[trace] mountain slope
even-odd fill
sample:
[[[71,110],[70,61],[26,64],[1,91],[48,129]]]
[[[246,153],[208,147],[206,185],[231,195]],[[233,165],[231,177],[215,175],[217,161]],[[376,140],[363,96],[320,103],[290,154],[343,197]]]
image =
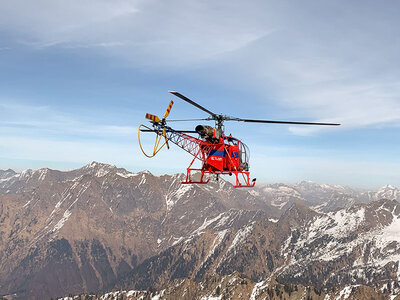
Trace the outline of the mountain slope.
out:
[[[18,174],[10,171],[3,172],[0,187],[0,294],[16,294],[19,299],[38,299],[105,290],[115,287],[145,289],[152,287],[161,289],[175,280],[186,278],[200,281],[216,274],[227,276],[239,272],[254,283],[276,278],[281,284],[292,284],[322,288],[331,288],[340,283],[351,285],[361,284],[382,291],[398,292],[400,254],[399,203],[394,200],[374,200],[378,197],[398,198],[397,188],[387,186],[376,192],[353,193],[352,189],[304,182],[292,186],[272,185],[255,189],[234,189],[230,183],[222,180],[204,185],[182,185],[183,174],[156,176],[147,171],[132,173],[114,166],[93,162],[79,169],[65,172],[48,169],[28,170]]]
[[[234,189],[231,184],[223,181],[205,186],[181,185],[182,175],[165,176],[157,177],[146,171],[134,173],[108,165],[94,162],[80,169],[67,172],[44,169],[13,174],[2,182],[0,208],[0,293],[7,294],[16,292],[22,297],[27,294],[40,298],[84,291],[95,291],[111,287],[117,279],[129,272],[146,259],[169,247],[201,226],[207,218],[212,218],[231,209],[269,210],[266,204],[247,192]],[[44,282],[52,283],[44,287],[39,284]]]
[[[330,213],[318,213],[301,204],[295,204],[275,223],[266,220],[254,218],[248,223],[241,226],[223,226],[222,219],[229,223],[228,218],[224,215],[210,221],[178,244],[145,261],[125,277],[122,288],[134,287],[138,289],[145,289],[152,285],[160,289],[176,278],[192,278],[197,280],[215,273],[225,275],[238,271],[256,283],[275,276],[278,282],[331,289],[339,285],[360,285],[369,286],[378,291],[391,291],[399,294],[400,269],[400,203],[389,200],[382,200],[366,204],[360,204]]]

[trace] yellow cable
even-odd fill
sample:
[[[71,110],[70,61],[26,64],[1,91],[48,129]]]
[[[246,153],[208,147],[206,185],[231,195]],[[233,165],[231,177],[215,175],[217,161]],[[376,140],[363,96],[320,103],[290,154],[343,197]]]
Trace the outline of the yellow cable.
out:
[[[156,135],[155,143],[153,151],[153,155],[148,155],[144,150],[141,143],[140,134],[140,130],[142,126],[147,129],[150,130],[154,130],[142,124],[141,124],[138,129],[138,139],[140,148],[143,153],[146,157],[151,158],[155,156],[167,143],[167,139],[161,146],[159,146],[162,135],[160,135],[156,132],[155,131]]]

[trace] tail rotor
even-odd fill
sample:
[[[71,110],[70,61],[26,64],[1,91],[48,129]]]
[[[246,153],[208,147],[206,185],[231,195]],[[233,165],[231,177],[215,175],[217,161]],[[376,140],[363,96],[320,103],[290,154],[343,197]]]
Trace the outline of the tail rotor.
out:
[[[138,135],[139,145],[143,153],[147,157],[152,158],[166,145],[169,150],[168,136],[167,138],[167,131],[165,127],[166,123],[166,119],[170,112],[174,102],[171,101],[164,114],[163,119],[161,119],[157,116],[152,114],[146,113],[145,117],[153,124],[153,129],[145,125],[141,124],[138,129]],[[150,131],[156,133],[156,137],[152,155],[148,155],[144,150],[141,143],[140,134],[141,131]],[[160,144],[162,137],[164,137],[164,143]],[[145,128],[144,130],[141,128]]]

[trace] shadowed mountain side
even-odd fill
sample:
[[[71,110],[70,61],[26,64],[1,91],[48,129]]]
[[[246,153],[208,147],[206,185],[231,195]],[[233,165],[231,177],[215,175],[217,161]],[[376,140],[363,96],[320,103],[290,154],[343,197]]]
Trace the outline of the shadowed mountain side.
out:
[[[246,191],[234,189],[230,183],[222,181],[204,186],[181,185],[182,174],[157,177],[146,171],[134,173],[112,166],[94,162],[80,169],[67,172],[44,169],[13,174],[2,182],[0,197],[0,260],[2,267],[0,271],[0,294],[16,293],[22,297],[27,294],[36,295],[38,299],[49,296],[64,295],[66,291],[76,293],[82,291],[95,291],[111,287],[118,278],[129,272],[146,259],[158,254],[200,227],[207,218],[212,218],[232,209],[264,210],[267,219],[269,206]],[[39,282],[55,282],[42,288]],[[242,223],[248,223],[247,218]]]
[[[228,275],[238,271],[256,283],[272,276],[280,282],[331,288],[339,282],[368,285],[377,289],[398,290],[400,250],[399,205],[396,200],[384,200],[348,205],[344,208],[325,212],[319,208],[310,209],[306,204],[329,203],[335,199],[301,199],[306,192],[298,187],[269,186],[266,192],[261,189],[234,189],[230,183],[222,180],[204,185],[182,185],[183,174],[156,176],[147,171],[132,173],[114,166],[94,162],[79,169],[66,172],[44,169],[19,173],[8,172],[0,182],[0,294],[17,294],[16,298],[40,299],[110,289],[114,287],[138,288],[161,287],[168,285],[171,280],[188,277],[197,280],[215,274]],[[325,195],[343,191],[341,187],[300,183],[303,188],[323,190]],[[397,197],[396,188],[387,186],[382,191],[367,195]],[[277,206],[283,195],[290,195],[291,200],[281,207]],[[279,195],[276,199],[267,195]]]

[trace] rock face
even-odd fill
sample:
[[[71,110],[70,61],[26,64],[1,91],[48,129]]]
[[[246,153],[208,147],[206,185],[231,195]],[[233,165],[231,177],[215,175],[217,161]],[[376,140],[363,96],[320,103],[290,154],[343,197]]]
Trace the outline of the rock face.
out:
[[[279,283],[313,286],[330,290],[345,284],[351,286],[361,285],[368,286],[377,291],[399,293],[400,268],[400,204],[393,200],[383,200],[360,205],[326,214],[318,213],[301,204],[295,204],[285,212],[277,223],[256,219],[242,226],[222,225],[231,224],[225,213],[203,225],[201,231],[197,230],[184,240],[156,256],[146,260],[135,270],[126,277],[123,288],[134,287],[142,290],[152,285],[160,289],[176,278],[188,278],[201,279],[204,275],[209,276],[215,273],[225,275],[238,271],[256,283],[275,276]],[[174,270],[179,271],[176,275]]]
[[[399,196],[396,188],[387,186],[377,192],[354,192],[347,188],[314,184],[306,182],[291,186],[278,185],[245,190],[234,189],[230,183],[222,180],[204,185],[182,185],[183,174],[154,176],[147,171],[132,173],[114,166],[94,162],[76,170],[63,172],[48,169],[30,170],[18,174],[10,170],[0,173],[0,293],[22,299],[43,299],[87,292],[96,293],[116,288],[146,290],[172,288],[173,283],[186,278],[186,283],[196,294],[201,288],[200,284],[211,287],[202,294],[213,295],[215,287],[207,281],[233,280],[232,275],[248,282],[247,288],[235,287],[237,293],[252,295],[254,288],[260,289],[275,277],[277,285],[291,285],[315,291],[335,289],[338,285],[360,291],[354,286],[361,285],[388,295],[399,293],[400,267],[400,205],[395,199]],[[383,196],[394,200],[375,200]]]
[[[64,172],[47,169],[41,169],[36,171],[28,170],[21,173],[8,172],[1,181],[0,194],[0,294],[16,294],[23,298],[27,295],[34,295],[37,299],[87,291],[92,292],[113,287],[120,278],[133,270],[145,260],[167,249],[199,228],[207,218],[213,218],[227,211],[255,210],[249,214],[267,218],[271,209],[260,199],[243,190],[235,190],[230,183],[223,181],[202,186],[181,185],[183,174],[157,177],[146,171],[137,173],[132,173],[114,166],[93,162],[80,169]],[[247,219],[240,222],[246,223]]]
[[[209,300],[230,299],[234,300],[243,299],[268,299],[273,300],[286,299],[291,300],[312,299],[316,300],[335,299],[367,299],[386,300],[388,297],[376,291],[372,288],[364,286],[343,286],[339,287],[334,290],[329,290],[297,284],[285,284],[277,282],[274,278],[257,283],[236,272],[227,276],[215,275],[204,278],[200,281],[196,281],[188,278],[175,280],[169,284],[162,290],[139,290],[117,291],[99,295],[92,295],[84,294],[77,296],[64,299],[65,300],[81,299],[84,300],[117,300],[121,299],[132,300],[169,299],[168,300],[180,299],[187,300]],[[392,297],[395,300],[400,299],[400,295],[396,298]]]

